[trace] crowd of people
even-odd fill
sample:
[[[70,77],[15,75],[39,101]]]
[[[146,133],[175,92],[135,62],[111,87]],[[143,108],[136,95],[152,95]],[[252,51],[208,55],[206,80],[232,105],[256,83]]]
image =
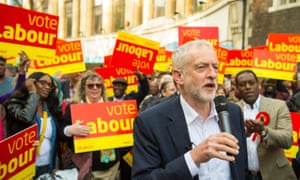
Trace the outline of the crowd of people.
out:
[[[46,174],[52,175],[56,170],[76,169],[80,180],[96,179],[102,180],[157,179],[192,179],[227,179],[240,180],[299,179],[300,173],[300,155],[291,162],[285,157],[284,150],[289,148],[293,145],[292,124],[290,112],[300,112],[300,93],[298,89],[297,82],[263,78],[258,78],[252,70],[244,70],[232,75],[226,75],[223,84],[217,84],[218,70],[218,60],[212,44],[203,40],[195,40],[186,43],[175,50],[172,59],[172,73],[166,72],[157,72],[147,75],[135,70],[135,75],[138,81],[138,91],[127,93],[128,82],[122,77],[116,77],[112,83],[113,96],[107,97],[105,84],[101,75],[91,71],[71,73],[63,77],[56,77],[43,72],[35,72],[31,74],[25,74],[30,59],[24,51],[19,52],[20,62],[17,67],[7,64],[5,58],[0,57],[0,141],[34,124],[38,124],[38,138],[34,145],[36,149],[36,171],[34,179],[39,179]],[[87,104],[124,100],[136,100],[139,113],[135,118],[133,133],[134,142],[133,146],[120,148],[108,149],[75,154],[73,136],[88,136],[91,131],[91,127],[80,122],[72,124],[71,111],[71,105],[80,103]],[[225,96],[231,132],[224,132],[220,126],[220,116],[213,99],[218,96]],[[131,166],[123,157],[129,152],[133,153],[133,162]]]

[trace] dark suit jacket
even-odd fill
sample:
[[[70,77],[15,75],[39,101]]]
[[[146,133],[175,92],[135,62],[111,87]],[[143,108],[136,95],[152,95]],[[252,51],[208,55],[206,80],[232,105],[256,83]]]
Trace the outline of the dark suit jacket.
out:
[[[70,81],[68,80],[63,81],[61,83],[61,87],[63,94],[63,99],[67,99],[70,98]]]
[[[136,118],[134,124],[134,136],[133,159],[133,164],[132,175],[133,179],[166,179],[191,180],[196,177],[192,177],[185,162],[184,155],[189,149],[189,145],[191,144],[183,111],[180,104],[180,99],[178,95],[173,98],[157,105],[154,107],[139,114]],[[247,152],[243,116],[240,108],[236,105],[229,103],[229,110],[232,129],[232,134],[239,139],[240,153],[236,158],[236,162],[230,164],[232,178],[235,180],[239,179],[241,180],[245,179],[247,170]]]

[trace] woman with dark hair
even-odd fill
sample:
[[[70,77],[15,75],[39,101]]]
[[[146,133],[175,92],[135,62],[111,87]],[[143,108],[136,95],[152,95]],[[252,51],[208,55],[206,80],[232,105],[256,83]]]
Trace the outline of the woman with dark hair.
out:
[[[59,100],[56,92],[56,88],[52,78],[50,75],[42,72],[33,72],[26,80],[19,89],[14,92],[10,98],[6,100],[4,104],[7,112],[7,130],[8,136],[12,135],[34,124],[38,124],[38,137],[39,142],[37,146],[36,169],[36,177],[46,173],[52,173],[54,166],[57,149],[57,135],[59,124],[62,120],[63,116],[59,107]]]

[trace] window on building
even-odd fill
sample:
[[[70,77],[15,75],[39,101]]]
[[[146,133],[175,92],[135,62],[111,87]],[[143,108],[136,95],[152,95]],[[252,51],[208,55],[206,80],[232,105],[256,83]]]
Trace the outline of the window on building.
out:
[[[72,36],[72,0],[68,0],[64,3],[66,3],[66,16],[67,24],[66,33],[66,37],[69,38]]]
[[[155,17],[158,17],[165,16],[165,0],[155,0]]]
[[[300,0],[273,0],[273,2],[272,7],[269,8],[269,12],[279,11],[282,10],[286,9],[300,6]]]
[[[280,0],[280,5],[282,5],[286,4],[286,0]]]
[[[215,3],[219,1],[220,0],[193,0],[193,13],[194,13],[198,11],[202,11],[211,7],[214,6]]]
[[[113,18],[114,20],[114,31],[116,31],[126,28],[124,27],[125,25],[125,1],[123,0],[118,0],[120,1],[115,1],[113,10],[114,16],[117,18]]]
[[[280,0],[280,5],[285,5],[290,3],[294,3],[298,1],[296,0]]]
[[[101,34],[103,32],[102,23],[102,1],[101,3],[97,2],[96,4],[96,1],[100,1],[99,0],[95,0],[95,4],[94,10],[95,16],[95,25],[94,23],[95,33],[97,34]]]

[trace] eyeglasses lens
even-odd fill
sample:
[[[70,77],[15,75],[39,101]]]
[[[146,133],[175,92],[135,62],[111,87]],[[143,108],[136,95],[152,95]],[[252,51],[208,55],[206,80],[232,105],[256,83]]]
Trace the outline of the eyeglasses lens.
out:
[[[55,88],[53,84],[48,82],[44,80],[38,80],[39,83],[43,86],[47,86],[52,89]]]
[[[102,87],[102,84],[87,84],[87,87],[90,89],[94,89],[96,86],[96,89],[98,89]]]

